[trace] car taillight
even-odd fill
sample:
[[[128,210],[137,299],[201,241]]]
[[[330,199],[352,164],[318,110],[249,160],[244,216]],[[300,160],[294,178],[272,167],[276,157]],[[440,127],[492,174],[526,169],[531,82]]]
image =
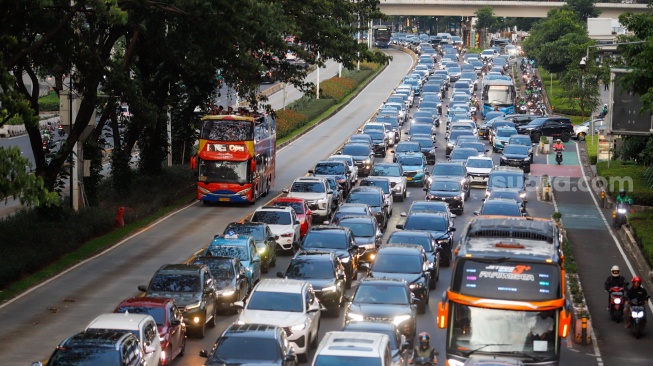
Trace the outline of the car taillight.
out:
[[[280,236],[282,237],[292,237],[293,234],[291,233],[285,233]]]

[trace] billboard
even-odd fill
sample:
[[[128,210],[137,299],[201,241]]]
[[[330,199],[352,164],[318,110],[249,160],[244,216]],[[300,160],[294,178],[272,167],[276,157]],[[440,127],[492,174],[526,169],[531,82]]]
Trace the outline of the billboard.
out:
[[[652,113],[647,111],[642,112],[642,104],[640,96],[625,89],[622,85],[621,80],[628,71],[624,69],[611,69],[611,90],[609,107],[608,122],[609,129],[613,135],[653,135]]]

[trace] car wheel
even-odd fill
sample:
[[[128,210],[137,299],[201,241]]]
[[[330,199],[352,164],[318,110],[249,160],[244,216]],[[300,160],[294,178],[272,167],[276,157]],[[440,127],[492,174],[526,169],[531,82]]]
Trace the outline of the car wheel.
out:
[[[196,337],[200,339],[202,339],[205,337],[206,329],[206,324],[204,321],[199,327],[194,330],[195,336]]]
[[[396,197],[396,201],[401,202],[403,202],[404,201],[403,194],[400,194],[400,195]]]
[[[580,132],[577,136],[578,140],[581,141],[585,141],[585,138],[586,134],[582,132]]]
[[[433,290],[436,289],[436,280],[434,276],[432,276],[429,282],[429,290]]]
[[[317,331],[316,334],[314,338],[312,340],[311,338],[310,348],[312,349],[316,349],[318,346],[318,342],[319,334]],[[318,330],[319,328],[319,323],[318,325]]]
[[[426,310],[426,304],[423,302],[419,302],[417,308],[417,313],[420,314],[425,314]]]
[[[276,265],[276,261],[277,257],[276,255],[276,251],[274,251],[269,255],[273,256],[273,260],[272,258],[270,262],[270,267],[275,267]]]
[[[186,337],[184,337],[182,343],[183,341],[181,349],[178,355],[180,357],[184,355],[185,353],[186,344],[187,342]]]
[[[211,317],[211,319],[208,323],[209,327],[214,328],[217,324],[217,307],[215,304],[214,307]]]
[[[165,354],[167,358],[166,357],[166,362],[162,365],[170,365],[172,361],[171,356],[172,358],[172,347],[170,344],[165,351]]]
[[[566,143],[567,142],[571,139],[571,136],[569,132],[567,131],[563,131],[561,136],[561,140]]]
[[[540,132],[537,132],[533,133],[532,137],[532,141],[538,143],[540,142],[541,133]]]
[[[270,263],[268,258],[265,262],[261,261],[261,272],[264,273],[264,274],[269,272]]]
[[[402,202],[407,196],[407,192],[406,188],[404,188],[402,196]]]
[[[306,363],[308,359],[308,352],[306,352],[302,354],[297,354],[297,358],[299,363]]]

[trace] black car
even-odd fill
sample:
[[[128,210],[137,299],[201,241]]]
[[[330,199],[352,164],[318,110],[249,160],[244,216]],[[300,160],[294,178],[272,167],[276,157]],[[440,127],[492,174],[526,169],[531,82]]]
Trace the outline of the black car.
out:
[[[366,321],[375,322],[393,323],[407,339],[408,343],[412,344],[416,334],[416,304],[421,301],[413,296],[405,280],[400,279],[380,278],[365,278],[359,285],[350,300],[345,313],[345,326],[350,323]]]
[[[504,147],[500,160],[500,166],[504,165],[509,166],[520,168],[526,173],[530,173],[531,167],[531,158],[529,153],[529,149],[527,146],[519,145],[511,145],[509,144]]]
[[[385,157],[388,146],[388,140],[387,135],[383,132],[379,130],[368,130],[364,132],[371,136],[373,142],[374,154],[378,156]]]
[[[454,212],[458,215],[462,215],[464,212],[464,203],[466,194],[460,181],[454,178],[444,177],[434,177],[428,187],[423,189],[426,193],[425,200],[430,201],[441,201],[448,204],[450,211]]]
[[[210,351],[201,350],[199,355],[208,359],[203,365],[210,366],[235,365],[245,366],[254,365],[296,366],[298,362],[297,357],[287,338],[286,333],[282,327],[274,325],[260,324],[241,324],[233,323],[220,336]]]
[[[378,223],[375,217],[363,216],[347,216],[339,221],[339,226],[348,227],[352,233],[360,254],[359,263],[366,263],[371,264],[374,260],[376,253],[382,242],[383,234],[379,228]]]
[[[399,279],[405,281],[408,285],[409,289],[420,302],[417,305],[419,314],[424,313],[429,302],[429,286],[431,279],[431,265],[422,246],[409,244],[384,244],[379,249],[374,262],[368,272],[368,277],[373,278],[378,278]]]
[[[348,165],[343,161],[323,160],[325,161],[319,161],[312,170],[307,171],[314,176],[329,177],[333,177],[344,191],[345,196],[350,189],[349,170]]]
[[[394,138],[395,143],[400,141],[401,135],[400,123],[398,115],[395,115],[379,113],[372,122],[385,123],[390,123],[392,127],[392,131],[393,131],[395,135],[395,140]]]
[[[419,245],[423,247],[427,255],[429,261],[432,265],[431,276],[429,284],[429,289],[434,290],[439,279],[440,253],[442,248],[429,232],[414,230],[402,230],[393,232],[388,239],[386,243],[393,244],[410,244]],[[444,243],[447,238],[439,240]]]
[[[183,315],[185,324],[190,331],[194,331],[199,338],[204,338],[207,323],[210,327],[215,327],[217,320],[216,314],[218,309],[217,304],[217,292],[214,280],[207,265],[193,264],[166,264],[159,268],[152,278],[148,286],[141,285],[137,286],[140,291],[145,292],[145,296],[155,296],[173,298]]]
[[[534,156],[533,149],[533,144],[531,140],[528,136],[522,135],[517,134],[517,135],[510,136],[509,141],[508,139],[508,144],[525,146],[528,148],[528,152],[530,157],[530,162],[533,163]]]
[[[519,168],[504,166],[500,166],[493,169],[490,173],[485,196],[488,197],[494,189],[504,189],[506,188],[519,190],[521,199],[526,200],[526,179],[523,171]]]
[[[540,118],[543,116],[532,114],[511,114],[503,117],[504,120],[510,121],[515,123],[516,129],[520,126],[526,125],[532,121],[538,118]]]
[[[440,265],[447,267],[452,263],[453,237],[453,233],[456,229],[452,226],[445,214],[425,212],[414,212],[405,215],[406,221],[402,224],[397,224],[396,227],[403,230],[415,230],[428,232],[438,244],[442,248],[440,252]]]
[[[540,143],[540,137],[543,136],[553,137],[553,139],[560,139],[564,142],[568,142],[574,134],[573,124],[569,118],[554,116],[550,116],[546,117],[538,118],[525,125],[519,126],[518,131],[520,134],[524,134],[530,136],[532,141],[536,143]]]
[[[501,198],[496,198],[492,199],[485,199],[479,211],[474,211],[475,215],[496,215],[516,217],[526,216],[525,215],[521,208],[513,199]]]
[[[452,151],[449,157],[449,161],[456,162],[466,163],[468,157],[474,157],[478,156],[478,150],[474,148],[456,147]]]
[[[421,152],[422,152],[426,160],[426,163],[430,165],[435,164],[436,160],[436,151],[434,150],[438,147],[434,145],[433,141],[429,135],[415,134],[417,135],[411,135],[409,139],[410,142],[416,142],[419,144]]]
[[[317,297],[330,315],[338,317],[345,292],[346,275],[344,267],[335,253],[328,251],[299,251],[291,261],[285,272],[278,272],[277,276],[282,278],[304,280],[308,281],[311,285]]]
[[[342,218],[349,216],[374,216],[369,205],[365,204],[353,203],[342,203],[334,213],[331,220],[330,224],[337,225]],[[329,224],[329,222],[325,222],[325,224]]]
[[[352,189],[346,200],[346,203],[360,203],[368,205],[381,228],[386,228],[387,226],[389,215],[388,209],[389,205],[385,200],[385,196],[381,188],[371,186],[363,187],[359,186]]]
[[[359,257],[359,250],[355,243],[354,238],[349,228],[336,226],[318,225],[310,228],[304,238],[300,249],[306,251],[330,251],[335,253],[343,265],[346,271],[346,288],[349,289],[353,281],[357,276]]]
[[[452,213],[447,203],[443,201],[432,201],[424,200],[422,201],[414,201],[409,208],[408,213],[416,212],[421,211],[426,212],[441,213],[448,217],[450,221],[450,226],[453,227],[454,225],[454,219],[456,215]]]
[[[462,184],[465,194],[464,199],[467,200],[470,194],[470,189],[469,178],[466,170],[464,164],[457,162],[437,162],[431,170],[430,177],[431,182],[436,177],[456,178]]]
[[[276,245],[277,247],[276,237],[272,232],[268,224],[259,222],[230,222],[225,228],[223,235],[227,235],[228,233],[232,233],[251,236],[254,240],[258,253],[261,258],[261,270],[263,273],[267,273],[271,267],[275,267],[277,258],[276,253]]]
[[[234,307],[234,302],[243,301],[249,293],[250,287],[245,267],[241,263],[239,259],[226,257],[202,256],[198,256],[193,260],[193,264],[206,265],[214,278],[217,295],[217,306],[219,310],[230,310],[237,313],[238,308]]]
[[[389,179],[381,177],[375,176],[377,177],[367,177],[360,180],[359,185],[360,187],[372,186],[381,188],[384,194],[385,200],[389,206],[388,212],[391,216],[393,212],[393,206],[394,201],[392,189],[392,185]]]
[[[494,189],[486,199],[494,199],[496,198],[511,199],[516,202],[521,209],[523,213],[526,213],[526,202],[520,195],[520,191],[516,189],[505,188],[503,189],[498,188]]]
[[[406,337],[402,335],[397,325],[390,322],[381,322],[362,321],[358,322],[348,322],[341,331],[350,332],[357,332],[383,334],[387,335],[390,340],[390,350],[392,357],[392,365],[406,365],[408,359],[412,356],[411,344],[406,341]]]
[[[138,338],[130,332],[113,330],[90,330],[78,333],[62,341],[49,358],[47,365],[95,365],[118,366],[141,366],[144,361],[144,356]],[[38,362],[32,364],[42,366],[42,363]]]
[[[485,145],[481,142],[463,142],[457,147],[462,148],[468,148],[475,149],[477,152],[477,156],[485,156],[486,154],[489,150],[485,148]]]
[[[446,146],[445,157],[447,157],[448,158],[451,152],[454,148],[456,144],[456,140],[461,136],[474,136],[473,132],[472,131],[464,130],[455,130],[457,131],[453,131],[447,136],[446,141]]]
[[[396,157],[397,155],[402,153],[417,152],[421,152],[421,147],[419,143],[417,142],[406,141],[402,141],[396,145],[394,150],[390,152],[394,153],[393,160],[393,162],[396,162]]]
[[[357,167],[359,176],[368,176],[374,164],[374,153],[373,148],[369,145],[361,142],[359,143],[348,143],[343,147],[342,154],[352,156]]]
[[[351,136],[347,142],[348,143],[363,143],[369,145],[372,149],[373,147],[373,143],[372,138],[370,135],[366,134],[355,134]]]

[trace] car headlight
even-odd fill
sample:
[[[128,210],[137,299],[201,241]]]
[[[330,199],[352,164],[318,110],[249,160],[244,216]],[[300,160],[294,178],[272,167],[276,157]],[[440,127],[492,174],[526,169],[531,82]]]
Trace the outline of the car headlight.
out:
[[[334,292],[336,291],[336,287],[337,286],[334,285],[330,286],[322,288],[322,292]]]
[[[490,196],[491,192],[486,190],[485,195],[486,198]],[[521,198],[521,193],[520,196]]]
[[[262,248],[258,248],[258,253],[261,254],[265,253],[267,248],[265,247],[260,247]]]
[[[440,245],[440,246],[448,244],[449,240],[447,239],[441,239],[437,240],[438,245]]]
[[[349,312],[347,316],[350,320],[355,321],[362,321],[364,320],[364,316],[360,314],[350,313]]]
[[[297,324],[290,327],[292,331],[300,331],[306,328],[306,324],[304,323],[300,324]]]
[[[467,180],[466,178],[462,178],[460,181],[461,184],[465,184]]]
[[[446,362],[447,365],[450,366],[464,366],[464,363],[461,361],[453,359],[448,359]]]
[[[369,165],[371,165],[372,161],[372,160],[368,158],[368,160],[367,158],[364,162],[364,164]]]
[[[526,162],[529,162],[530,161],[530,157],[526,157],[528,158],[524,158],[525,163]]]
[[[526,199],[526,194],[527,193],[523,192],[519,194],[520,198],[524,199],[525,197]]]
[[[200,307],[201,305],[201,301],[197,301],[196,303],[190,304],[186,306],[186,311],[194,310],[195,309]]]
[[[508,160],[507,157],[503,156],[501,156],[501,160]]]
[[[235,294],[235,290],[226,290],[222,291],[218,291],[219,295],[224,296],[230,296],[234,294]]]
[[[409,315],[398,315],[396,316],[395,316],[392,322],[394,324],[398,326],[403,322],[407,321],[407,320],[411,319],[411,316]]]
[[[344,257],[346,258],[342,258],[340,259],[341,263],[345,264],[349,263],[350,259],[350,257]]]
[[[424,286],[424,284],[420,282],[418,283],[410,284],[409,287],[410,289],[414,289],[423,288]]]

